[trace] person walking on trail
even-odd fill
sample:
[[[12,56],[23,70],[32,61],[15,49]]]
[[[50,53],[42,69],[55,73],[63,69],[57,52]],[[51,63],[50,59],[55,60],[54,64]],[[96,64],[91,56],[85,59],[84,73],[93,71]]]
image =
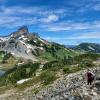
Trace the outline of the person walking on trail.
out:
[[[87,83],[88,85],[92,85],[92,84],[94,80],[94,75],[90,69],[88,69],[86,75]]]

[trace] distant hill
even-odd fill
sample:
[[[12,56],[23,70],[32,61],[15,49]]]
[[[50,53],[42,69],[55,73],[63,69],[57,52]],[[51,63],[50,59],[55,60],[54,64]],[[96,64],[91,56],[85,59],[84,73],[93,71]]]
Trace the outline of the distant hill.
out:
[[[78,46],[71,48],[77,51],[87,52],[92,53],[100,53],[100,44],[92,43],[82,43],[78,45]]]

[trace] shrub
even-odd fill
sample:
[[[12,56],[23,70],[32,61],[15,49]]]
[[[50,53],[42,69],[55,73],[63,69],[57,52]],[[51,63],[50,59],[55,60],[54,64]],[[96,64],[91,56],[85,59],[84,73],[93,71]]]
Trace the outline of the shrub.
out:
[[[52,82],[56,79],[55,73],[52,71],[45,71],[40,74],[40,78],[43,82],[44,85],[46,85]]]
[[[19,80],[23,79],[24,78],[28,78],[33,76],[34,75],[35,75],[37,69],[39,68],[40,64],[41,63],[33,63],[35,64],[31,63],[29,63],[24,65],[23,65],[17,68],[18,67],[15,67],[9,70],[5,73],[4,78],[4,79],[2,77],[2,81],[1,79],[2,82],[5,78],[6,81],[7,79],[7,82],[14,83],[15,83]],[[1,82],[0,82],[0,83],[1,83]]]
[[[58,61],[56,60],[54,61],[48,62],[43,66],[43,70],[49,70],[47,69],[51,70],[55,70],[56,71],[62,68],[64,65],[62,61]]]
[[[70,68],[68,67],[64,67],[63,70],[64,73],[70,73]]]
[[[7,60],[12,56],[11,53],[9,53],[5,55],[2,61],[2,63],[7,63]]]
[[[93,67],[94,65],[92,60],[90,59],[84,59],[86,60],[82,60],[80,63],[80,67],[81,66],[84,68],[89,67]]]

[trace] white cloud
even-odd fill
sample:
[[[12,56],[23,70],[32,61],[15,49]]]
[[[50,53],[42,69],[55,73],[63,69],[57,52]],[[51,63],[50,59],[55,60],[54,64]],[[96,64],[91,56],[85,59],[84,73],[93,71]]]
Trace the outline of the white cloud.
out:
[[[97,11],[100,11],[100,3],[97,4],[92,7],[92,8]]]
[[[86,33],[88,34],[84,33],[86,34],[75,35],[77,36],[68,37],[67,39],[100,39],[100,33]]]
[[[4,27],[11,28],[12,26],[12,28],[17,26],[26,25],[35,24],[37,20],[38,19],[34,16],[35,17],[32,17],[33,13],[31,12],[34,12],[34,8],[33,10],[32,7],[29,7],[25,8],[14,6],[16,7],[1,7],[0,12],[0,27]]]
[[[8,23],[12,23],[18,20],[20,20],[20,18],[16,17],[11,17],[5,16],[7,17],[3,16],[1,17],[0,18],[0,25],[3,25],[4,23],[4,25]]]
[[[73,14],[73,13],[75,9],[71,9],[69,10],[64,8],[62,9],[57,9],[51,10],[47,8],[43,7],[23,7],[19,6],[7,7],[2,6],[1,8],[0,6],[0,26],[4,26],[8,28],[8,26],[9,26],[13,24],[12,28],[20,25],[27,24],[27,25],[36,24],[38,26],[39,24],[40,28],[41,28],[47,31],[59,31],[76,30],[89,29],[100,28],[100,21],[90,23],[86,22],[80,23],[77,22],[77,23],[73,21],[71,22],[66,21],[64,22],[56,22],[58,21],[63,17],[66,15],[68,15]],[[77,14],[81,10],[83,9],[84,11],[88,10],[88,8],[93,4],[87,4],[86,7],[83,7],[81,4],[79,11],[78,9]],[[0,1],[4,1],[2,0],[0,0]],[[99,5],[98,7],[100,7]],[[80,20],[82,20],[81,18]],[[93,6],[94,8],[94,5]],[[97,8],[97,5],[96,6]]]
[[[15,14],[29,14],[34,15],[32,14],[38,15],[42,15],[43,17],[43,14],[46,18],[47,15],[54,15],[52,14],[57,15],[64,14],[66,10],[64,9],[59,9],[51,10],[53,9],[49,10],[47,8],[43,7],[27,7],[17,6],[9,7],[1,6],[0,9],[1,14],[0,12],[0,14],[14,15]]]
[[[0,20],[0,25],[1,27],[6,27],[6,28],[14,28],[19,26],[22,26],[22,25],[33,25],[33,24],[36,24],[37,23],[35,18],[27,18],[27,19],[24,19],[19,17],[15,17],[15,18],[14,17],[8,17],[8,18],[6,17],[6,19],[4,17],[5,21]],[[6,22],[5,22],[6,21]]]
[[[86,33],[88,34],[84,33],[86,34],[81,34],[77,35],[77,33],[75,36],[71,35],[73,36],[69,36],[61,37],[63,36],[59,37],[51,37],[53,38],[49,37],[45,37],[43,38],[49,41],[55,41],[60,43],[64,41],[67,42],[65,41],[74,40],[79,40],[92,39],[100,39],[100,33]]]
[[[0,9],[0,27],[5,27],[9,28],[10,25],[13,25],[12,28],[17,26],[25,24],[27,25],[31,25],[32,23],[34,24],[38,23],[36,24],[40,23],[39,24],[41,23],[41,25],[45,23],[55,22],[55,21],[59,20],[59,16],[65,12],[66,11],[62,9],[50,10],[49,10],[43,7],[42,8],[38,7],[24,7],[26,8],[19,6],[7,7],[1,6]]]
[[[69,31],[74,30],[83,30],[92,29],[96,29],[100,28],[100,21],[95,21],[90,23],[88,22],[80,23],[76,22],[78,23],[72,22],[62,22],[50,24],[41,26],[43,28],[47,30],[45,31],[66,31],[71,30]]]
[[[30,14],[35,13],[39,11],[39,8],[35,7],[22,7],[18,6],[8,7],[1,6],[3,7],[0,7],[1,11],[1,14],[5,14],[6,15],[7,14],[8,15],[21,14]]]
[[[57,21],[59,18],[57,15],[49,15],[46,21],[47,22]]]
[[[54,14],[47,16],[47,18],[41,18],[40,21],[46,23],[54,22],[59,20],[59,16],[58,16]]]

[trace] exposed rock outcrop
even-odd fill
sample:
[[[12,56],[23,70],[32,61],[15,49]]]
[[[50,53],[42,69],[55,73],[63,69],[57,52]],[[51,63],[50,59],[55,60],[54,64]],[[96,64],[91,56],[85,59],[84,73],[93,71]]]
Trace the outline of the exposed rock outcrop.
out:
[[[11,36],[15,38],[17,38],[21,36],[22,35],[27,35],[29,33],[28,30],[27,26],[24,26],[18,29],[18,31],[14,32],[13,32]]]

